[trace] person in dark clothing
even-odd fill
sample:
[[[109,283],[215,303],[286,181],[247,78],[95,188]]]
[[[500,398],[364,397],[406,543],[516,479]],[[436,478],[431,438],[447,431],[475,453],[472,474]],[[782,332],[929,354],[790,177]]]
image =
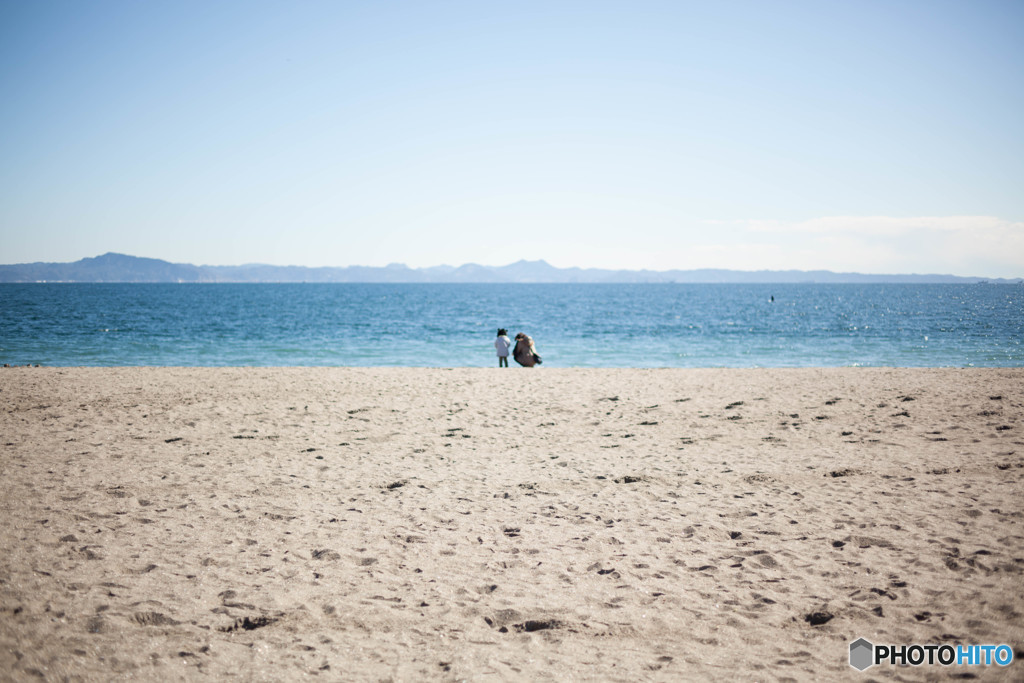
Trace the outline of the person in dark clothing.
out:
[[[541,357],[536,352],[533,340],[527,335],[523,333],[516,334],[516,342],[513,351],[513,357],[519,365],[526,367],[532,367],[542,363]]]

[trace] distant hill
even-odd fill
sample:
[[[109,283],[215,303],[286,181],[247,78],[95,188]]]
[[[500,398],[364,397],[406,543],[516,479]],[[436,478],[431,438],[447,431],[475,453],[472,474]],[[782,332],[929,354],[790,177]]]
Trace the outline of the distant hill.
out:
[[[660,271],[557,268],[542,260],[530,261],[523,260],[504,266],[486,266],[475,264],[411,268],[403,264],[393,264],[383,267],[356,266],[311,268],[299,266],[245,265],[235,266],[201,266],[171,263],[163,260],[108,253],[94,258],[85,258],[73,263],[31,263],[0,266],[0,282],[14,282],[237,283],[275,282],[342,283],[346,282],[375,283],[973,283],[977,282],[1020,283],[1022,279],[1000,279],[946,275],[874,275],[854,273],[837,273],[825,270],[809,271],[745,271],[710,269]]]

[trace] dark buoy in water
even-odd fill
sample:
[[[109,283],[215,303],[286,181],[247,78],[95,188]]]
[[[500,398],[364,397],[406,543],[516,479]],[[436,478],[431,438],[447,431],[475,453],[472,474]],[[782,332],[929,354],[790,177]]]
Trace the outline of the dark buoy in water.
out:
[[[774,297],[772,294],[770,297],[770,301],[773,302],[774,302]]]

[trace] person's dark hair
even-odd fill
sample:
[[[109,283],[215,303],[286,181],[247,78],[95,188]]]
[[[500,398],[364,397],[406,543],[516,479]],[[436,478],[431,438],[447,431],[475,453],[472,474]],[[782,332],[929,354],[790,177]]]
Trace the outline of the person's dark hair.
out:
[[[507,330],[504,328],[499,328],[497,332],[497,336],[507,335]]]

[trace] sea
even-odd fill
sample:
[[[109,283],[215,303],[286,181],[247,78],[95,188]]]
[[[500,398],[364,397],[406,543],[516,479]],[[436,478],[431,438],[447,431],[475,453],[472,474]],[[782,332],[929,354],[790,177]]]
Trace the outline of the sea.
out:
[[[695,368],[902,366],[907,367],[1007,367],[1024,365],[1024,284],[211,284],[0,284],[0,364],[58,366],[350,366],[497,367],[493,343],[498,327],[531,335],[545,367]]]

